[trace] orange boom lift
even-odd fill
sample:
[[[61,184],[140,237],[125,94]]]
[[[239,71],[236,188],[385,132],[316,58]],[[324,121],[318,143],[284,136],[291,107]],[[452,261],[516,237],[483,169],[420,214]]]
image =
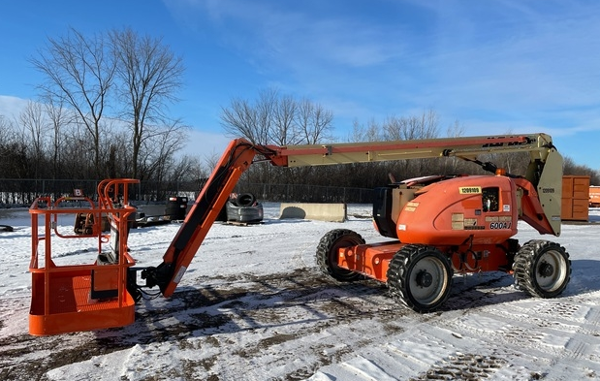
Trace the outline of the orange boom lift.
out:
[[[231,141],[157,267],[133,268],[134,261],[127,251],[127,217],[132,211],[126,206],[118,208],[111,202],[106,190],[108,185],[123,186],[136,180],[111,180],[98,190],[105,193],[94,212],[98,221],[102,215],[109,215],[112,229],[110,236],[101,235],[97,227],[93,232],[99,239],[99,258],[107,258],[101,247],[105,242],[119,242],[109,250],[110,260],[97,260],[91,265],[58,267],[52,262],[50,244],[51,229],[47,227],[43,236],[38,236],[35,222],[32,258],[33,288],[30,333],[40,335],[123,326],[133,321],[133,302],[141,297],[141,289],[157,287],[166,298],[172,295],[241,175],[251,164],[264,161],[282,167],[310,166],[441,157],[456,157],[476,163],[493,174],[473,176],[427,176],[402,181],[375,189],[373,208],[374,225],[382,235],[393,240],[367,244],[358,233],[345,229],[336,229],[325,234],[316,248],[316,261],[323,272],[340,281],[353,281],[365,276],[386,283],[395,299],[418,312],[432,312],[442,305],[449,295],[453,275],[489,271],[504,271],[513,274],[517,285],[531,295],[545,298],[558,296],[566,287],[572,274],[569,255],[560,244],[544,240],[533,240],[521,245],[514,237],[519,219],[525,221],[541,234],[559,235],[561,223],[562,159],[547,134],[469,137],[400,141],[279,147],[253,144],[244,139]],[[527,152],[531,160],[524,177],[514,176],[492,164],[478,161],[477,154]],[[32,215],[43,214],[51,225],[49,216],[60,212],[58,208],[39,209],[40,201],[50,205],[50,200],[41,199],[35,202],[31,209]],[[45,243],[45,267],[38,266],[39,241]],[[137,271],[146,284],[137,285]],[[60,325],[64,317],[72,319],[69,325]]]

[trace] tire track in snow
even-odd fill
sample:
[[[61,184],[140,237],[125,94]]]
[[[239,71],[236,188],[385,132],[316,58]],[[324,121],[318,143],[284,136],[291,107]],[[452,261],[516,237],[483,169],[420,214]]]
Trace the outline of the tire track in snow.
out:
[[[558,369],[569,369],[574,362],[583,363],[588,366],[583,369],[576,369],[577,373],[567,376],[555,376],[551,379],[577,379],[588,377],[600,369],[598,351],[600,347],[600,336],[598,332],[598,323],[600,319],[600,312],[597,307],[574,302],[572,298],[546,299],[531,298],[510,303],[501,308],[483,308],[483,311],[471,311],[477,321],[485,321],[488,327],[494,327],[484,318],[490,318],[499,322],[507,322],[496,333],[475,329],[471,332],[485,341],[488,334],[489,345],[499,344],[499,348],[503,348],[513,368],[529,369],[533,374],[545,377],[554,373]],[[467,320],[454,322],[465,329],[470,326],[476,325],[469,316]]]
[[[600,368],[600,334],[598,330],[600,319],[600,308],[572,302],[571,298],[549,299],[510,297],[508,302],[495,303],[492,299],[489,304],[463,310],[445,311],[429,321],[423,329],[413,328],[399,335],[397,340],[387,344],[396,358],[395,364],[383,367],[389,376],[404,375],[398,379],[416,380],[449,379],[540,379],[554,373],[554,379],[575,379],[594,377]],[[371,375],[380,375],[381,369],[371,367],[378,365],[382,355],[370,357],[361,351],[358,356],[343,363],[331,365],[319,370],[311,379],[315,381],[345,379],[351,376],[358,380],[379,379]],[[581,360],[588,366],[566,376],[560,375],[566,369],[572,368],[572,362]],[[382,352],[381,347],[368,350],[373,353]],[[472,298],[468,304],[482,303]],[[375,369],[370,375],[366,369]],[[362,365],[357,369],[355,362]],[[500,294],[500,300],[506,299]],[[482,294],[483,299],[489,296]]]

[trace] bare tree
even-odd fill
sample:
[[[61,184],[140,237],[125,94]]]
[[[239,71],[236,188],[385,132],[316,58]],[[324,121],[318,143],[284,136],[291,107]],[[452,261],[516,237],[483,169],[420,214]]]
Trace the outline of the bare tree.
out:
[[[69,124],[69,119],[73,116],[64,107],[64,102],[60,99],[56,100],[49,98],[45,106],[45,110],[51,127],[51,133],[52,135],[50,152],[52,171],[52,178],[56,178],[58,173],[61,160],[64,151],[62,148],[66,126]]]
[[[383,139],[381,136],[381,128],[379,124],[373,119],[371,119],[366,126],[361,124],[358,120],[353,120],[353,127],[352,132],[348,140],[350,142],[369,142],[382,141]]]
[[[131,132],[133,170],[131,175],[135,178],[140,177],[139,165],[142,154],[141,150],[147,146],[147,141],[160,134],[168,135],[171,131],[163,131],[168,126],[168,130],[177,130],[185,127],[177,120],[173,120],[166,114],[168,104],[177,100],[175,94],[183,84],[181,80],[184,70],[182,58],[175,56],[168,46],[164,45],[161,39],[148,36],[140,36],[130,29],[110,31],[112,50],[116,63],[116,74],[120,81],[118,88],[119,96],[125,105],[125,120],[129,121]],[[170,148],[177,150],[177,145]],[[148,147],[151,151],[154,147]]]
[[[88,137],[93,143],[93,160],[96,176],[100,177],[101,169],[100,150],[101,120],[107,107],[108,92],[113,83],[115,71],[115,64],[111,56],[106,54],[105,43],[106,37],[102,34],[86,37],[71,27],[66,36],[57,39],[49,38],[46,47],[39,52],[39,57],[29,59],[35,68],[46,76],[46,81],[38,86],[44,98],[51,98],[58,103],[62,102],[74,110],[78,116],[78,122],[85,127]]]
[[[5,116],[0,114],[0,147],[8,142],[8,137],[12,128],[9,121]]]
[[[233,99],[228,107],[222,107],[221,118],[221,124],[227,135],[234,137],[244,137],[256,144],[275,144],[279,145],[314,144],[325,139],[332,128],[333,114],[322,106],[306,99],[299,101],[289,95],[281,95],[277,90],[269,89],[260,92],[255,103],[238,98]]]
[[[290,95],[283,95],[273,89],[268,89],[260,92],[255,102],[237,98],[232,100],[228,107],[222,107],[221,118],[221,124],[227,135],[234,137],[243,137],[255,144],[273,144],[281,146],[304,144],[314,144],[324,139],[332,127],[332,113],[321,106],[306,99],[299,101]],[[312,172],[310,168],[298,168],[282,171],[271,166],[250,167],[243,177],[247,182],[295,182],[299,179],[307,179],[310,172]]]
[[[6,117],[0,114],[0,172],[3,178],[27,178],[30,174],[30,170],[31,161],[28,155],[28,145],[23,133],[19,131],[14,120],[10,120]]]
[[[430,110],[418,116],[400,117],[388,117],[382,125],[382,134],[385,140],[402,140],[431,139],[439,136],[439,119],[436,113]],[[397,178],[408,178],[422,175],[426,167],[431,171],[431,160],[421,159],[416,160],[404,160],[393,164],[391,168]]]
[[[276,104],[273,110],[273,136],[272,141],[276,144],[282,146],[299,144],[301,138],[299,135],[296,125],[296,116],[298,108],[297,102],[291,95],[285,95],[275,100]]]
[[[131,142],[129,139],[128,131],[113,126],[113,130],[103,142],[103,146],[108,147],[108,152],[105,152],[104,160],[105,160],[106,175],[111,178],[116,178],[129,177],[132,171],[133,165],[130,154],[131,150]]]
[[[197,157],[192,157],[188,155],[185,155],[174,161],[172,167],[171,165],[169,178],[173,181],[180,183],[190,183],[198,191],[200,191],[203,184],[208,175]]]
[[[570,156],[565,156],[563,162],[563,175],[582,176],[590,176],[590,185],[600,185],[600,174],[596,171],[585,165],[580,165],[576,164],[574,160]]]
[[[28,155],[32,160],[31,167],[33,172],[32,174],[35,178],[39,178],[41,173],[40,172],[44,163],[45,141],[45,132],[46,130],[43,115],[42,105],[33,101],[29,101],[26,106],[20,114],[19,118],[23,131],[24,140],[28,142],[27,146],[29,151],[30,151]]]
[[[273,122],[274,110],[277,106],[278,92],[273,89],[268,89],[260,92],[259,95],[258,100],[255,106],[256,110],[258,132],[259,142],[267,142],[271,143],[273,140]]]
[[[447,137],[459,137],[464,136],[465,131],[465,127],[457,120],[455,122],[448,127],[446,133]]]
[[[237,98],[232,100],[230,106],[221,110],[221,124],[226,134],[232,137],[244,137],[253,143],[260,143],[260,128],[258,125],[258,111],[246,100]]]
[[[439,136],[439,119],[437,115],[434,111],[427,111],[420,116],[400,117],[390,117],[384,122],[382,127],[385,140],[404,140],[427,139],[435,138]]]
[[[141,180],[152,179],[161,182],[165,180],[169,173],[170,167],[174,162],[175,158],[174,154],[178,150],[180,143],[183,139],[185,134],[184,130],[166,127],[164,131],[149,138],[144,140],[144,147],[139,151],[145,154],[140,159],[142,166],[139,171]]]
[[[315,144],[327,137],[328,132],[332,129],[333,113],[325,109],[322,105],[313,103],[312,101],[305,99],[299,103],[298,109],[299,109],[297,120],[298,119],[299,130],[302,135],[303,139],[306,144]]]
[[[11,151],[10,147],[12,138],[10,138],[13,128],[11,123],[8,118],[3,115],[0,115],[0,172],[4,178],[10,178],[12,170],[10,164],[11,156]]]
[[[264,144],[273,143],[273,136],[272,129],[276,115],[281,116],[282,113],[274,112],[277,106],[278,94],[276,90],[269,89],[260,92],[257,100],[254,104],[247,100],[236,98],[232,100],[230,106],[226,108],[222,106],[221,119],[221,124],[226,134],[232,137],[243,137],[255,144]]]

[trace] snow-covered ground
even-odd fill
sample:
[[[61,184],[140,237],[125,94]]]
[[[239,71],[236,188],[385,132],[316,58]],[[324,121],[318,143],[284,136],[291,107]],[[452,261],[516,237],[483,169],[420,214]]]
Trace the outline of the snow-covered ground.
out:
[[[0,224],[14,226],[14,232],[0,232],[0,378],[4,380],[315,380],[480,380],[583,380],[600,378],[600,222],[600,210],[590,210],[590,224],[564,224],[561,237],[542,237],[562,244],[572,256],[572,280],[563,295],[555,299],[534,299],[513,288],[511,276],[501,273],[488,273],[471,276],[455,276],[451,296],[440,312],[420,315],[392,301],[385,286],[371,280],[341,285],[320,273],[313,258],[319,239],[329,230],[340,228],[355,230],[369,242],[381,240],[368,218],[370,206],[349,205],[349,220],[343,223],[300,220],[278,220],[279,205],[266,203],[264,224],[250,226],[214,225],[174,295],[168,299],[161,297],[142,301],[136,311],[136,323],[124,328],[34,338],[27,333],[31,278],[28,270],[31,242],[28,210],[0,211]],[[140,266],[157,265],[180,225],[174,224],[132,230],[128,243]],[[96,243],[83,240],[64,240],[52,250],[61,263],[86,263],[92,261]],[[517,237],[521,243],[541,236],[521,222]],[[74,220],[64,217],[58,224],[71,227]]]

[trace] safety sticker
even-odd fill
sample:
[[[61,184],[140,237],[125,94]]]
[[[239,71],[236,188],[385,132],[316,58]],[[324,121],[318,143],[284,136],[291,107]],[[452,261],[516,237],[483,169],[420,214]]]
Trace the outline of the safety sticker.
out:
[[[462,222],[464,219],[464,214],[462,213],[453,213],[452,216],[452,221],[458,221]]]
[[[486,222],[504,222],[509,221],[507,222],[512,222],[512,216],[486,216],[485,219]]]
[[[464,230],[464,214],[462,213],[453,213],[452,216],[452,223],[451,221],[452,230]]]
[[[408,202],[404,208],[404,211],[413,212],[415,211],[419,204],[420,203],[414,202]]]
[[[182,266],[181,266],[178,271],[176,275],[173,279],[173,283],[174,283],[178,284],[183,276],[186,270],[186,267]]]
[[[466,218],[463,221],[465,226],[476,226],[478,221],[476,220],[478,219]]]

